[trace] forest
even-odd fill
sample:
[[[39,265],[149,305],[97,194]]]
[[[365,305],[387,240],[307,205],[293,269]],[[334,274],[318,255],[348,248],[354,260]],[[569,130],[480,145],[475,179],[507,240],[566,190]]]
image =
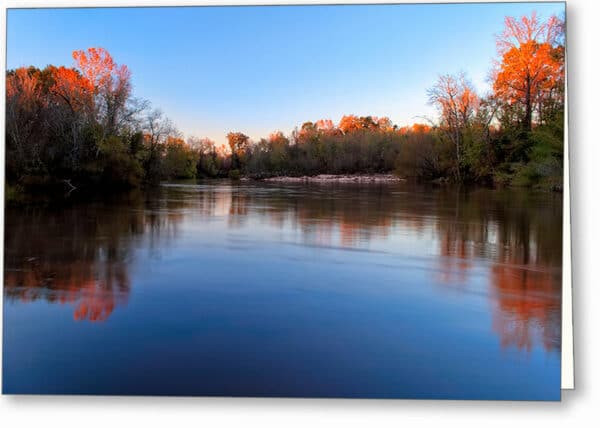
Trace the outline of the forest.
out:
[[[492,186],[522,186],[558,191],[562,190],[565,93],[565,20],[554,16],[543,22],[534,14],[519,18],[505,17],[504,31],[497,36],[496,59],[490,67],[490,93],[478,94],[466,73],[440,75],[424,96],[437,112],[437,116],[409,126],[398,126],[386,117],[345,115],[336,124],[330,118],[304,122],[289,133],[278,131],[256,141],[240,131],[227,133],[228,145],[219,145],[207,138],[184,137],[164,114],[133,94],[130,70],[124,65],[119,65],[104,48],[92,48],[73,52],[74,66],[21,67],[6,72],[6,193],[8,201],[24,192],[54,188],[69,191],[89,188],[110,190],[154,185],[166,180],[201,178],[263,178],[277,176],[390,173],[412,180],[481,184]]]

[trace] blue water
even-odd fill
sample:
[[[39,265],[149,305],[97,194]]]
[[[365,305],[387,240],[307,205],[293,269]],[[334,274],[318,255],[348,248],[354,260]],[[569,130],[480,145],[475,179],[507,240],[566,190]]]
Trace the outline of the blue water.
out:
[[[400,184],[366,185],[295,185],[210,182],[164,186],[158,191],[58,204],[7,207],[5,231],[3,393],[13,394],[98,394],[414,398],[560,400],[560,325],[562,205],[560,195],[504,190],[428,188]]]

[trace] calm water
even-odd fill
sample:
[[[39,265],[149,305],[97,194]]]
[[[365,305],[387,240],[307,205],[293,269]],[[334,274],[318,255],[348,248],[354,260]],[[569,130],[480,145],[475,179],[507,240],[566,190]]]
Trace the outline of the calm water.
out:
[[[9,393],[367,397],[509,399],[560,399],[560,333],[562,209],[561,195],[507,191],[418,188],[406,185],[267,185],[222,183],[170,185],[150,194],[138,193],[91,202],[72,202],[68,205],[7,208],[5,229],[3,393]]]

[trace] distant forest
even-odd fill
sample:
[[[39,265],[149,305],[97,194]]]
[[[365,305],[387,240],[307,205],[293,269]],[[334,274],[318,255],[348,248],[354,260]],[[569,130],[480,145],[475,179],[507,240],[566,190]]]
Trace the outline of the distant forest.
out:
[[[27,190],[54,188],[76,189],[101,187],[111,189],[152,185],[164,180],[190,178],[239,177],[260,178],[290,175],[393,173],[404,178],[504,186],[525,186],[551,190],[562,190],[563,164],[565,66],[564,20],[554,16],[543,22],[534,14],[518,18],[506,17],[504,30],[497,38],[497,57],[490,69],[491,93],[477,94],[466,73],[441,75],[424,96],[438,111],[437,117],[406,127],[399,127],[386,117],[346,115],[337,124],[328,119],[305,122],[288,134],[278,131],[255,142],[239,131],[227,133],[228,145],[219,146],[207,138],[190,137],[185,141],[169,119],[147,102],[133,96],[129,68],[116,64],[108,52],[100,47],[73,52],[75,67],[49,65],[45,68],[24,67],[6,72],[6,187],[8,200]]]

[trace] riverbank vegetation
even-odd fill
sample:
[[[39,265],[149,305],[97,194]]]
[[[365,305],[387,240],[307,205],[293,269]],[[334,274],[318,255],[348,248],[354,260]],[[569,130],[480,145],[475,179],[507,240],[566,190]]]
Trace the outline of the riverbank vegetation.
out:
[[[7,197],[12,198],[22,190],[57,188],[69,191],[87,187],[114,189],[154,184],[163,180],[206,177],[257,178],[327,174],[354,174],[393,173],[404,178],[562,189],[563,168],[564,102],[565,73],[564,22],[554,16],[542,22],[534,14],[519,19],[506,18],[504,32],[497,36],[497,59],[490,72],[492,91],[488,94],[478,94],[465,73],[441,75],[426,93],[429,103],[437,109],[438,117],[409,126],[400,127],[385,117],[346,115],[337,123],[327,119],[306,122],[288,134],[278,131],[256,141],[239,131],[227,133],[228,145],[217,146],[212,140],[191,136],[186,141],[170,120],[148,103],[133,96],[130,72],[126,66],[117,64],[105,49],[93,48],[72,53],[76,66],[24,67],[8,71],[6,77],[6,167]]]

